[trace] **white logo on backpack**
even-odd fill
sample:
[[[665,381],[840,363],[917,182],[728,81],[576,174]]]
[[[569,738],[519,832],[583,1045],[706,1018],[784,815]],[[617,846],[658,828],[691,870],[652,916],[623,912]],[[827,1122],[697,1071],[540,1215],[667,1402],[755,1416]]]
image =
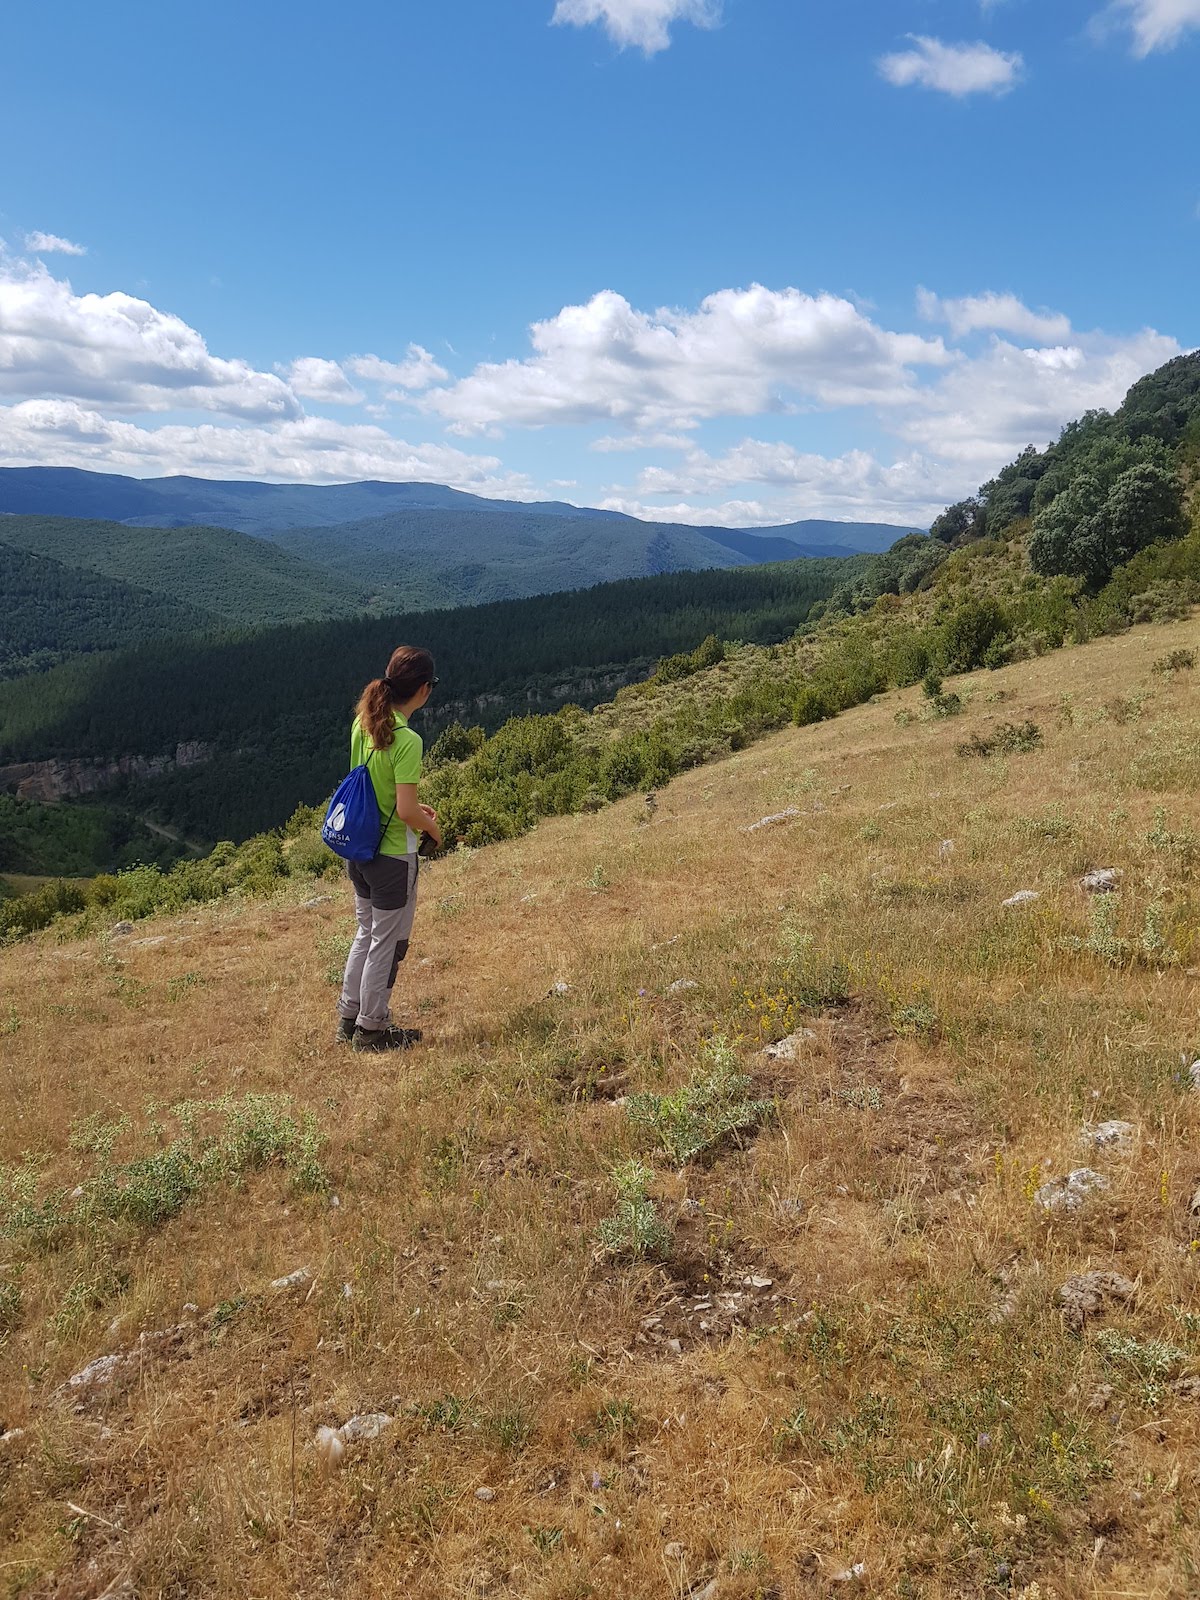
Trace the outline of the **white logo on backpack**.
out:
[[[344,805],[339,804],[329,816],[327,826],[336,833],[340,833],[345,826],[345,809]]]

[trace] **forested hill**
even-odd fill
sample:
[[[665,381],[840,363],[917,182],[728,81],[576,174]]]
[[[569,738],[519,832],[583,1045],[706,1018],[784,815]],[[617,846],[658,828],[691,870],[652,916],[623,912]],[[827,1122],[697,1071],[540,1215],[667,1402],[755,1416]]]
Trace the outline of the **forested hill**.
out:
[[[230,626],[252,626],[302,618],[329,618],[352,614],[364,608],[359,592],[336,576],[309,566],[292,554],[236,531],[216,527],[132,528],[118,523],[38,516],[0,516],[0,543],[49,559],[62,567],[136,586],[206,620]]]
[[[0,543],[0,593],[4,600],[0,620],[0,679],[45,669],[72,655],[128,647],[157,636],[169,637],[217,625],[218,619],[211,613],[132,584],[66,566],[46,556]]]
[[[849,550],[827,539],[804,546],[784,536],[646,523],[626,518],[610,520],[531,513],[425,509],[404,511],[340,526],[296,529],[262,535],[312,567],[321,567],[366,596],[372,610],[397,611],[483,603],[588,587],[600,582],[691,570],[726,568],[793,559],[847,555]],[[889,545],[903,531],[887,528]]]
[[[392,647],[409,639],[433,649],[441,679],[435,703],[421,721],[427,740],[454,717],[494,727],[514,712],[607,698],[616,687],[648,672],[657,658],[695,649],[709,633],[766,643],[786,638],[869,556],[666,575],[597,586],[592,589],[460,610],[300,625],[211,639],[185,639],[65,664],[38,677],[0,685],[0,761],[163,754],[185,739],[215,745],[216,759],[155,781],[138,798],[165,820],[200,838],[238,837],[284,820],[298,799],[317,800],[342,769],[349,710],[363,682],[382,671]]]

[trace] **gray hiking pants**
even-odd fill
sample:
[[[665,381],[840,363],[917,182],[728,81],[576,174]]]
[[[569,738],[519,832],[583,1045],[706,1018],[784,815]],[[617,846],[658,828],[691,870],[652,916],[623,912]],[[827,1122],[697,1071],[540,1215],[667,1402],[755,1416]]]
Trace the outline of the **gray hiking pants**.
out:
[[[338,1007],[340,1016],[374,1032],[390,1024],[390,998],[400,965],[407,952],[416,908],[418,857],[415,853],[404,856],[378,856],[367,862],[348,862],[348,874],[354,889],[358,930],[350,950]]]

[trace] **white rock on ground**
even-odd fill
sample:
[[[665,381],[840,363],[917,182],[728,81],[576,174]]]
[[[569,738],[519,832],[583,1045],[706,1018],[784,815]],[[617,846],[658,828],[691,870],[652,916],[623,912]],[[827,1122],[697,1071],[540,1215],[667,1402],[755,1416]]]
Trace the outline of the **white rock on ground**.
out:
[[[339,1430],[344,1443],[361,1443],[375,1440],[394,1420],[388,1413],[368,1413],[352,1416]]]
[[[1081,1131],[1081,1142],[1095,1149],[1127,1152],[1132,1146],[1137,1130],[1136,1125],[1124,1120],[1110,1120],[1095,1124],[1085,1124]]]
[[[1093,1194],[1107,1190],[1110,1186],[1108,1178],[1090,1168],[1074,1169],[1064,1176],[1053,1179],[1037,1189],[1034,1200],[1045,1211],[1072,1213],[1078,1211]]]
[[[697,980],[689,977],[682,977],[669,984],[666,993],[673,994],[693,990],[699,987]]]
[[[1034,902],[1040,898],[1040,892],[1029,889],[1023,889],[1018,891],[1001,903],[1004,908],[1013,908]]]
[[[271,1282],[270,1287],[276,1291],[285,1291],[301,1287],[311,1282],[312,1278],[311,1268],[302,1267],[290,1273]]]
[[[809,1046],[817,1040],[817,1034],[809,1028],[802,1028],[777,1042],[766,1046],[762,1052],[763,1056],[770,1060],[794,1063],[800,1060]]]
[[[1191,1089],[1196,1092],[1200,1092],[1200,1059],[1192,1063],[1188,1070],[1188,1077]]]
[[[1108,1301],[1127,1305],[1136,1297],[1136,1285],[1123,1275],[1112,1271],[1094,1271],[1070,1277],[1059,1289],[1058,1298],[1064,1319],[1075,1331],[1081,1331],[1088,1319],[1102,1314]]]
[[[1110,868],[1098,868],[1085,873],[1080,880],[1080,885],[1088,894],[1099,894],[1117,892],[1123,874],[1120,869]]]
[[[495,1491],[487,1486],[482,1486],[476,1489],[474,1497],[479,1501],[483,1503],[491,1503],[495,1498]]]
[[[752,834],[763,829],[793,820],[801,814],[798,807],[789,807],[780,812],[765,816],[750,825],[743,827],[740,831],[747,834]]]

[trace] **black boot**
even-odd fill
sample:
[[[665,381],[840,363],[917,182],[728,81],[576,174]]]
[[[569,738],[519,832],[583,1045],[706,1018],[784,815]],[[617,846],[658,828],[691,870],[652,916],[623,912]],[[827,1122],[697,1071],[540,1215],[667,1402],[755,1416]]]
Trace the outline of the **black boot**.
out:
[[[334,1042],[338,1044],[352,1043],[356,1028],[356,1020],[352,1018],[339,1018]]]
[[[352,1044],[354,1051],[376,1053],[395,1050],[405,1050],[420,1042],[422,1035],[420,1030],[403,1029],[390,1025],[380,1030],[368,1030],[357,1026],[353,1035]]]

